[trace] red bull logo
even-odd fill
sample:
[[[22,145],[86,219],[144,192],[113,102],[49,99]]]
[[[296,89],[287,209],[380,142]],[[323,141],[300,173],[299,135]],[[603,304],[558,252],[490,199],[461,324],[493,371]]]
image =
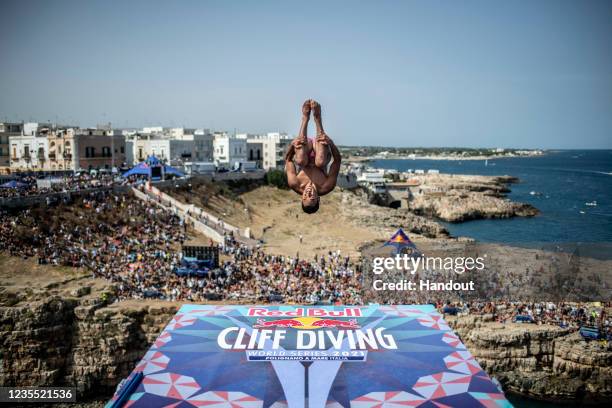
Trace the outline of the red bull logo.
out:
[[[252,327],[257,328],[277,328],[291,327],[295,328],[304,326],[303,323],[296,319],[285,319],[271,320],[267,321],[263,319],[258,319],[257,324]]]
[[[354,329],[362,327],[358,324],[356,319],[353,319],[346,321],[334,319],[320,319],[312,324],[313,327],[326,328],[332,328],[334,327],[342,329]]]
[[[358,323],[356,319],[346,320],[324,318],[302,317],[297,318],[281,319],[267,320],[259,318],[253,328],[285,328],[308,329],[332,328],[345,329],[357,329],[361,327]]]

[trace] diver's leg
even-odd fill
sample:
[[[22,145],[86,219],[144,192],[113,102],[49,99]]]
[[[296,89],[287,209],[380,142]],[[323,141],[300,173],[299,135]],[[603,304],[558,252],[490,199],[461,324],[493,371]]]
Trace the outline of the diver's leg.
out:
[[[331,158],[331,155],[327,140],[327,137],[323,129],[322,121],[321,108],[320,104],[313,100],[311,103],[311,108],[316,127],[317,133],[313,148],[315,153],[315,166],[319,168],[325,172],[328,164]]]
[[[311,99],[304,102],[302,109],[302,121],[299,133],[292,143],[295,148],[295,154],[294,159],[295,163],[303,168],[307,166],[309,162],[309,157],[312,146],[308,139],[307,134],[308,124],[310,119],[311,107]]]

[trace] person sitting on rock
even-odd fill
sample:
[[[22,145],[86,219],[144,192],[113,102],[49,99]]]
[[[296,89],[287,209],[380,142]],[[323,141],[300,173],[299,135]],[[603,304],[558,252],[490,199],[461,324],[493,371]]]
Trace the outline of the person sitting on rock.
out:
[[[302,197],[302,208],[305,213],[312,214],[319,210],[320,197],[329,193],[335,188],[340,168],[341,158],[338,148],[323,130],[320,103],[309,99],[302,105],[302,122],[298,136],[294,139],[289,147],[285,156],[285,169],[289,187]],[[307,130],[311,112],[315,121],[317,136],[313,139],[307,137]]]

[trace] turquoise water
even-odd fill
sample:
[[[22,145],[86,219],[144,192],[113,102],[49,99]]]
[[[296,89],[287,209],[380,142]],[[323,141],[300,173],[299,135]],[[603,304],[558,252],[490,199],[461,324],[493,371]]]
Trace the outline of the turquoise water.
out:
[[[612,150],[573,151],[554,151],[540,157],[508,158],[489,160],[486,167],[484,161],[405,160],[377,160],[371,163],[373,167],[402,170],[412,169],[437,169],[442,173],[493,175],[509,175],[519,177],[520,183],[510,185],[511,192],[508,197],[514,201],[530,203],[541,211],[541,215],[531,218],[518,217],[510,219],[478,220],[446,225],[453,236],[468,236],[484,242],[521,243],[539,242],[560,243],[574,242],[597,243],[612,243]],[[588,206],[584,203],[597,201],[597,206]],[[539,194],[531,195],[531,190]]]

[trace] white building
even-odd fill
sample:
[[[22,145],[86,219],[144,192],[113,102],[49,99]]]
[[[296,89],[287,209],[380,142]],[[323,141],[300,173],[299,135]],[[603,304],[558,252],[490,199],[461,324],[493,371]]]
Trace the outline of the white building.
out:
[[[188,128],[184,128],[180,127],[181,128],[173,128],[167,129],[166,133],[171,139],[182,140],[193,140],[195,132],[195,129]]]
[[[243,162],[247,161],[247,138],[239,138],[231,136],[226,133],[215,133],[213,141],[213,157],[215,164],[219,167],[224,167],[228,169],[236,168]]]
[[[159,134],[163,133],[164,130],[163,127],[159,126],[155,126],[151,127],[143,127],[142,129],[142,133],[147,134]]]
[[[23,130],[21,135],[9,137],[10,168],[13,170],[40,170],[47,169],[49,160],[49,145],[47,137],[48,127],[44,127],[44,131],[38,132],[38,123],[24,123]]]
[[[291,143],[292,138],[285,133],[273,132],[261,135],[246,135],[247,139],[247,160],[257,162],[258,166],[266,170],[277,168],[282,169],[284,166],[284,157],[287,146]]]
[[[385,173],[384,169],[371,169],[362,172],[357,179],[358,183],[363,184],[367,184],[384,183],[385,181],[384,175]]]
[[[126,158],[129,166],[143,161],[149,156],[153,155],[163,161],[173,164],[180,164],[193,160],[193,154],[195,149],[194,140],[177,140],[157,135],[141,135],[134,137],[130,140],[126,141],[126,149],[127,153]]]

